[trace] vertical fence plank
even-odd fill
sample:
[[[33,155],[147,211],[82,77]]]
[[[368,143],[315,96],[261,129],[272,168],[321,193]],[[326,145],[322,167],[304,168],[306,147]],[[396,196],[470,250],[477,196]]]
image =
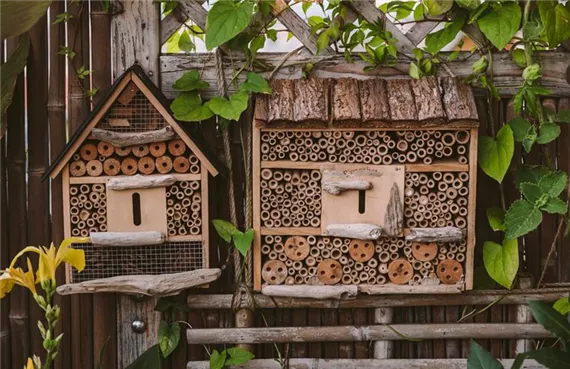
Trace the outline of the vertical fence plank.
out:
[[[559,150],[558,159],[558,165],[561,170],[570,171],[570,124],[561,124],[561,134],[558,143]],[[570,265],[570,248],[567,243],[567,239],[561,241],[560,254],[559,252],[557,260],[558,266],[558,282],[570,282],[570,268],[567,266]],[[560,98],[558,105],[558,111],[566,110],[570,110],[570,97]]]
[[[1,260],[0,268],[4,269],[8,267],[10,262],[9,258],[8,227],[8,212],[7,189],[6,152],[6,135],[0,141],[0,262]],[[10,323],[9,319],[10,301],[10,297],[0,300],[0,350],[3,354],[0,358],[0,365],[5,368],[10,367],[11,358],[10,351]],[[3,41],[1,46],[4,46]]]
[[[350,342],[345,343],[341,343],[339,346],[339,358],[354,358],[354,344]],[[353,313],[350,309],[341,309],[339,313],[339,325],[354,325]]]
[[[24,77],[23,72],[17,79],[14,90],[12,103],[8,109],[7,114],[8,127],[7,158],[8,186],[9,199],[8,208],[10,215],[8,222],[9,231],[10,259],[14,257],[19,251],[27,245],[26,172],[26,155]],[[9,315],[11,339],[12,368],[19,368],[24,366],[25,360],[30,354],[29,340],[30,328],[28,309],[29,296],[27,291],[16,287],[10,294],[10,310]],[[13,39],[8,41],[8,56],[16,48],[18,41]]]
[[[308,311],[308,324],[311,326],[321,326],[322,324],[320,312],[318,309],[310,308]],[[318,358],[322,357],[322,345],[319,343],[309,343],[309,357],[314,358]]]
[[[369,351],[370,347],[370,343],[366,342],[358,342],[354,344],[354,357],[360,359],[370,358]],[[354,324],[358,326],[359,325],[365,325],[369,324],[368,313],[367,309],[362,308],[353,309],[353,314]],[[323,320],[323,325],[329,325],[324,322]],[[328,347],[324,349],[328,352]]]
[[[445,346],[446,358],[461,358],[461,340],[453,340],[447,339],[449,340],[445,340]],[[450,323],[454,323],[458,321],[459,317],[460,308],[457,306],[446,306],[445,309],[445,322]]]

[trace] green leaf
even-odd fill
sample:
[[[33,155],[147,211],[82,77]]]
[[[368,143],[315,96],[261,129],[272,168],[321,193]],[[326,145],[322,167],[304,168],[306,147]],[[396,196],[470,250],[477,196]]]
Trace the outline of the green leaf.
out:
[[[559,299],[553,304],[553,308],[558,312],[563,315],[567,315],[570,311],[570,301],[568,297],[564,297]]]
[[[506,230],[505,239],[514,239],[524,235],[536,229],[542,220],[542,214],[540,210],[526,200],[516,200],[508,210],[505,217]]]
[[[548,168],[541,166],[534,166],[522,165],[515,173],[515,184],[520,190],[520,185],[525,182],[538,184],[541,179],[552,172]]]
[[[510,41],[519,29],[521,20],[521,9],[517,2],[507,2],[503,3],[497,3],[492,5],[492,9],[488,11],[478,19],[478,25],[482,32],[491,42],[497,49],[502,50]]]
[[[254,3],[250,1],[241,2],[236,2],[229,0],[222,0],[214,3],[208,13],[206,27],[206,48],[209,50],[221,45],[235,37],[247,27],[251,19],[253,13]]]
[[[20,42],[12,54],[5,63],[0,66],[1,90],[1,98],[0,105],[1,109],[0,124],[0,138],[2,138],[7,129],[6,118],[6,112],[12,101],[13,97],[13,92],[18,75],[22,72],[26,64],[27,59],[30,46],[29,36],[26,34],[20,37]],[[0,2],[3,7],[4,2]]]
[[[191,39],[189,32],[185,29],[180,36],[179,40],[178,41],[178,46],[180,50],[186,52],[190,52],[194,50],[195,46]],[[206,82],[202,81],[200,81],[204,83]]]
[[[528,39],[538,37],[544,30],[543,25],[536,21],[528,21],[523,27],[523,35],[524,39]]]
[[[233,236],[234,238],[234,242],[235,246],[244,257],[246,256],[250,248],[251,248],[254,236],[254,231],[253,229],[249,229],[244,233],[239,232]]]
[[[550,197],[547,201],[541,208],[541,210],[545,211],[552,214],[558,214],[565,215],[568,210],[565,202],[558,198]]]
[[[410,65],[409,73],[410,77],[414,78],[415,79],[420,79],[422,75],[422,73],[420,69],[415,62],[411,62]]]
[[[229,357],[226,361],[226,366],[235,365],[240,365],[244,364],[255,357],[252,353],[242,348],[237,347],[233,347],[226,350],[229,356]]]
[[[485,72],[487,69],[489,64],[488,60],[486,56],[482,56],[479,60],[472,65],[472,69],[474,73],[485,73]]]
[[[505,229],[505,225],[504,221],[505,215],[505,211],[500,208],[496,207],[492,207],[487,209],[486,213],[489,224],[493,230],[494,231],[504,231]]]
[[[471,11],[477,9],[477,8],[481,3],[481,1],[479,0],[455,0],[456,3],[461,7],[467,9]]]
[[[174,89],[187,92],[207,89],[209,86],[209,84],[200,78],[200,74],[198,70],[193,70],[188,72],[187,72],[172,85]]]
[[[548,304],[544,302],[536,300],[528,301],[527,303],[536,321],[542,325],[549,331],[565,341],[570,340],[570,324],[565,317]]]
[[[277,40],[277,30],[272,29],[268,29],[266,32],[266,37],[274,42],[278,41]]]
[[[485,267],[489,275],[498,283],[508,289],[510,289],[518,271],[519,265],[518,242],[516,238],[504,242],[502,246],[496,243],[489,241],[485,242],[483,248],[483,259]]]
[[[554,48],[567,39],[570,38],[570,11],[561,4],[556,1],[537,1],[540,16],[545,32],[546,38],[550,47]]]
[[[230,96],[229,100],[225,98],[221,97],[215,97],[211,99],[209,103],[209,107],[213,113],[222,117],[229,120],[233,120],[238,121],[242,113],[246,110],[248,103],[248,93],[245,91],[240,91]]]
[[[513,56],[513,60],[519,67],[524,68],[527,66],[525,52],[524,54],[524,50],[520,49],[515,49],[512,54]]]
[[[536,128],[532,125],[527,134],[527,136],[522,140],[522,145],[525,151],[528,153],[531,151],[532,147],[536,141],[537,137],[537,135]]]
[[[539,207],[537,204],[541,198],[544,194],[540,187],[536,184],[532,183],[522,183],[520,187],[523,194],[526,199],[532,204],[538,207]]]
[[[470,349],[470,354],[467,361],[467,369],[503,369],[503,365],[481,346],[472,339]]]
[[[247,75],[246,81],[240,85],[240,89],[246,91],[256,93],[271,94],[273,91],[269,86],[267,81],[260,75],[256,73],[250,72]]]
[[[508,123],[511,128],[512,129],[515,141],[522,142],[526,137],[530,128],[532,124],[525,119],[520,117],[517,117],[508,122]]]
[[[154,308],[155,311],[161,312],[165,312],[171,309],[182,312],[187,312],[189,311],[184,295],[180,294],[175,296],[167,296],[159,298]]]
[[[522,73],[523,78],[526,82],[530,82],[534,81],[538,79],[542,76],[541,72],[541,68],[539,64],[535,63],[528,66],[523,70],[523,75]]]
[[[434,15],[432,16],[441,15],[445,13],[451,9],[453,5],[453,1],[445,0],[423,0],[423,3],[429,15]]]
[[[570,123],[570,110],[563,110],[558,112],[557,117],[556,116],[557,121],[565,123]]]
[[[550,142],[556,139],[560,135],[561,131],[560,127],[555,123],[543,123],[539,128],[539,135],[536,141],[540,144],[545,144]]]
[[[17,36],[29,30],[46,12],[52,1],[0,1],[0,21],[1,33],[0,38],[4,39]]]
[[[166,52],[169,53],[178,53],[181,51],[178,44],[180,39],[181,34],[178,32],[176,32],[172,34],[172,36],[167,40],[166,45]]]
[[[226,361],[227,352],[225,350],[220,353],[216,350],[214,350],[211,355],[210,358],[210,369],[220,369],[224,368]]]
[[[152,346],[144,352],[136,359],[130,364],[125,369],[160,369],[161,367],[160,349],[158,344]]]
[[[174,114],[175,118],[181,121],[193,122],[205,120],[210,118],[214,115],[206,104],[202,105],[201,97],[194,91],[191,92],[184,92],[175,98],[171,104],[171,109]]]
[[[554,369],[570,369],[570,353],[562,351],[553,347],[547,347],[537,350],[524,353],[527,358],[533,359],[547,368]]]
[[[163,320],[161,320],[158,332],[158,340],[161,351],[164,358],[168,357],[176,348],[178,346],[180,338],[180,326],[178,322],[174,322],[170,324]]]
[[[568,177],[566,173],[561,171],[557,171],[546,175],[540,179],[538,184],[544,193],[551,197],[558,197],[566,187],[568,181]]]
[[[414,9],[413,16],[414,20],[417,21],[424,19],[424,15],[425,7],[421,4],[415,7],[417,8]]]
[[[233,224],[227,221],[218,219],[213,219],[212,223],[216,231],[221,238],[228,243],[231,243],[231,240],[236,234],[241,233]]]
[[[428,34],[425,40],[426,45],[425,50],[430,53],[434,54],[438,52],[452,41],[454,40],[457,35],[464,25],[467,19],[467,13],[463,10],[459,10],[453,18],[453,21],[444,28],[436,32]]]
[[[329,32],[330,28],[321,33],[317,39],[317,55],[319,54],[329,46],[330,42],[330,34]]]
[[[492,178],[501,183],[507,171],[512,159],[514,152],[514,137],[513,132],[509,125],[505,125],[497,132],[497,141],[490,137],[484,136],[480,138],[478,157],[479,163],[483,171]]]

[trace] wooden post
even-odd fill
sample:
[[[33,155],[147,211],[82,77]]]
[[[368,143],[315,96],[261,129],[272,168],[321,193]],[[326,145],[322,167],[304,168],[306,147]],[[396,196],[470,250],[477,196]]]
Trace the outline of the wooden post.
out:
[[[159,4],[149,1],[121,0],[122,12],[114,16],[111,21],[111,42],[113,73],[115,79],[134,63],[138,63],[153,81],[158,84],[159,80],[159,66],[158,61],[160,49],[159,34],[160,15]],[[117,340],[118,368],[124,368],[133,361],[142,353],[157,342],[160,314],[154,311],[157,298],[139,299],[124,295],[119,295],[117,301]],[[140,333],[134,333],[132,324],[137,321],[144,322],[144,330]]]
[[[393,349],[393,341],[374,341],[374,359],[387,359],[391,358]],[[379,324],[388,324],[392,323],[394,313],[393,308],[375,308],[374,311],[374,323]]]
[[[533,317],[529,307],[526,304],[516,305],[516,323],[532,323]],[[533,287],[534,280],[532,274],[525,274],[519,276],[518,283],[519,284],[518,289],[529,289]],[[532,350],[533,349],[531,340],[526,339],[518,339],[516,342],[516,354]]]

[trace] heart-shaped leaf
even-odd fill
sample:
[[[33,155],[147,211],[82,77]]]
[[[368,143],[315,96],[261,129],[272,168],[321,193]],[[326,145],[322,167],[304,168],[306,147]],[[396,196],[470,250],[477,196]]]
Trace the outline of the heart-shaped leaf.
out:
[[[206,27],[206,48],[210,50],[230,40],[236,36],[246,28],[250,22],[253,13],[254,3],[250,1],[239,2],[235,1],[224,0],[215,2],[208,12]]]
[[[190,92],[183,92],[173,100],[170,107],[174,114],[175,118],[181,121],[193,122],[205,120],[211,118],[214,114],[209,108],[207,103],[203,105],[200,96],[194,91]]]
[[[233,224],[224,220],[218,219],[213,219],[212,223],[216,231],[221,238],[228,243],[231,243],[231,240],[236,234],[241,233]]]
[[[267,81],[260,75],[256,73],[250,72],[247,75],[246,81],[240,85],[240,88],[245,91],[256,93],[271,94],[273,90],[269,86]]]
[[[539,363],[543,365],[547,368],[558,369],[570,369],[570,353],[562,351],[556,348],[552,347],[547,347],[537,350],[524,353],[527,358],[536,360]]]
[[[193,70],[183,74],[183,76],[176,81],[172,86],[175,89],[186,92],[205,89],[209,87],[209,84],[201,79],[198,70]]]
[[[211,355],[210,358],[210,369],[220,369],[224,368],[226,361],[227,354],[225,350],[221,352],[221,353],[216,350],[214,350]]]
[[[225,98],[221,97],[216,97],[212,98],[209,102],[209,107],[213,113],[221,117],[229,120],[233,120],[237,121],[240,117],[243,112],[247,109],[248,99],[248,93],[245,91],[240,91],[231,96],[229,100]]]
[[[519,264],[518,241],[515,237],[515,239],[505,241],[502,246],[496,243],[489,241],[485,242],[483,248],[483,259],[485,267],[489,275],[498,283],[508,289],[510,289],[518,271]]]
[[[250,229],[243,233],[240,232],[234,235],[234,242],[235,246],[243,256],[246,256],[248,251],[251,247],[254,236],[254,229]]]
[[[17,36],[29,30],[46,12],[52,1],[0,1],[1,31],[1,38],[4,39]]]
[[[550,173],[541,178],[538,184],[543,192],[551,197],[558,197],[566,187],[568,181],[568,177],[566,173],[561,171]]]
[[[178,346],[180,338],[180,327],[178,322],[174,322],[169,324],[165,321],[161,320],[158,333],[159,337],[158,338],[160,348],[164,358],[168,357],[176,348]]]
[[[512,130],[515,141],[522,142],[527,135],[531,127],[531,123],[527,120],[521,117],[517,117],[508,122],[508,123]]]
[[[160,349],[158,344],[152,346],[135,359],[132,363],[128,365],[125,369],[160,369],[161,367]]]
[[[545,144],[550,142],[556,139],[560,135],[561,131],[560,126],[554,123],[545,123],[539,127],[539,135],[536,142],[540,144]]]
[[[478,25],[482,32],[491,42],[497,49],[502,50],[508,44],[519,29],[522,15],[520,6],[515,2],[507,2],[503,3],[493,3],[491,9],[478,19]]]
[[[478,157],[480,166],[487,175],[501,183],[511,162],[514,152],[514,137],[513,132],[509,125],[506,125],[501,128],[497,134],[497,140],[485,136],[480,138]]]
[[[541,20],[544,27],[546,38],[550,47],[554,48],[562,42],[570,37],[570,10],[566,8],[563,4],[560,4],[556,1],[539,1],[537,3]]]
[[[528,305],[536,321],[542,325],[546,329],[565,341],[570,341],[570,324],[566,318],[552,307],[544,302],[536,300],[526,302]]]
[[[425,50],[430,53],[434,54],[438,52],[455,39],[455,38],[464,25],[467,19],[467,12],[461,9],[454,15],[452,23],[448,23],[446,27],[438,31],[428,34],[425,41],[426,46]],[[452,4],[452,1],[447,3]]]
[[[467,361],[467,369],[503,369],[503,365],[481,346],[472,339],[470,349],[470,354]]]
[[[252,353],[242,348],[237,347],[233,347],[226,350],[229,356],[229,357],[226,361],[226,366],[235,365],[242,365],[255,357]]]
[[[423,0],[423,3],[429,15],[434,15],[432,16],[441,15],[445,13],[451,9],[453,5],[453,1],[445,0]]]
[[[489,224],[493,230],[494,231],[504,231],[505,229],[504,219],[505,217],[505,213],[502,208],[495,207],[491,207],[493,208],[488,208],[486,212]]]
[[[525,200],[516,200],[508,210],[505,217],[506,231],[505,235],[506,239],[515,239],[532,231],[538,227],[542,220],[542,214],[540,210],[532,204]]]
[[[553,308],[557,311],[563,315],[570,313],[570,301],[568,297],[564,297],[559,299],[553,304]]]

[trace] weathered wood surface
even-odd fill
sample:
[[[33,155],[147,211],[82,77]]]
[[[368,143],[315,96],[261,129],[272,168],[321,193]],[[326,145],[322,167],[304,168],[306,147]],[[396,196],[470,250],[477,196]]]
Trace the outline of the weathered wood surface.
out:
[[[342,78],[335,81],[332,88],[332,109],[333,119],[337,121],[356,121],[361,120],[361,113],[359,97],[359,91],[358,80],[350,78]]]
[[[459,79],[457,78],[443,78],[441,81],[441,87],[444,92],[443,97],[444,106],[446,114],[449,120],[458,120],[468,118],[478,117],[477,108],[473,99],[466,99],[465,97],[471,94],[470,88],[462,83],[458,83]]]
[[[389,236],[397,236],[402,232],[403,228],[403,220],[404,216],[403,211],[403,206],[399,190],[397,183],[394,183],[390,191],[390,198],[385,215],[384,222],[384,232]]]
[[[94,246],[133,246],[156,245],[164,243],[165,237],[162,232],[154,231],[147,231],[143,232],[90,232],[90,239]]]
[[[444,114],[444,109],[438,81],[435,77],[428,77],[417,80],[413,78],[410,82],[411,87],[414,97],[417,114],[420,121],[441,118]],[[472,97],[467,97],[466,100],[472,100]],[[474,116],[472,115],[465,118],[470,119]],[[445,91],[442,95],[446,95]]]
[[[355,298],[358,292],[358,287],[353,285],[314,286],[308,285],[267,285],[262,288],[261,293],[266,296],[279,297],[310,298],[308,299],[327,299],[346,300]]]
[[[314,121],[321,122],[328,120],[328,107],[329,103],[328,82],[326,79],[314,78],[296,80],[294,90],[295,94],[293,107],[294,117],[294,121],[298,122],[303,121],[310,122]]]
[[[293,110],[294,104],[294,99],[295,81],[290,79],[281,79],[272,81],[273,94],[267,97],[267,110],[269,115],[262,118],[272,121],[290,121],[294,119],[294,114]],[[259,100],[265,100],[264,98]]]
[[[189,344],[224,344],[247,343],[276,343],[299,342],[355,342],[385,340],[403,340],[409,337],[416,339],[452,339],[456,338],[477,339],[491,338],[495,339],[508,338],[552,338],[552,334],[539,324],[482,323],[478,324],[404,324],[361,326],[290,327],[273,328],[275,327],[251,328],[187,329],[187,340]]]
[[[341,308],[368,308],[391,307],[426,306],[469,305],[480,305],[484,306],[494,302],[501,305],[509,305],[524,304],[528,300],[538,300],[546,302],[553,302],[568,295],[570,288],[554,290],[548,289],[519,290],[469,291],[458,294],[447,294],[415,295],[411,294],[369,295],[359,294],[354,300],[318,300],[302,298],[291,298],[271,297],[260,294],[254,294],[256,305],[260,308],[330,308],[334,309]],[[232,309],[232,294],[215,294],[213,295],[191,295],[186,299],[190,309]]]
[[[355,368],[370,369],[400,369],[404,368],[409,369],[465,369],[467,366],[467,359],[387,359],[334,359],[295,358],[287,360],[287,368],[292,369],[351,369]],[[254,359],[238,367],[245,369],[282,369],[281,363],[273,359]],[[187,369],[210,369],[210,361],[190,361],[187,365]],[[545,367],[533,360],[526,360],[521,368],[524,369],[545,369]],[[510,368],[515,359],[500,359],[500,361],[505,368]]]
[[[465,234],[460,228],[454,227],[442,227],[440,228],[411,228],[409,234],[404,237],[408,240],[422,242],[452,242],[464,240]]]
[[[113,61],[113,79],[115,79],[131,66],[136,63],[140,64],[143,69],[154,83],[159,83],[159,66],[157,57],[160,53],[160,44],[159,40],[160,30],[160,5],[157,3],[148,4],[144,1],[134,0],[121,1],[121,11],[113,15],[111,23],[111,42]]]
[[[436,20],[432,21],[423,20],[425,21],[415,23],[406,33],[406,37],[413,43],[417,46],[441,21]],[[442,16],[436,17],[431,16],[430,19],[443,18]]]
[[[359,81],[360,90],[359,88],[361,106],[362,118],[365,121],[371,121],[375,120],[386,121],[390,121],[390,108],[388,102],[388,98],[385,80],[374,78],[376,79],[368,79]]]
[[[93,128],[90,134],[90,139],[105,141],[116,147],[121,147],[166,141],[174,138],[176,135],[174,131],[171,127],[166,127],[159,130],[134,133],[115,132],[97,128]]]
[[[92,280],[79,283],[62,285],[57,288],[58,294],[63,295],[86,293],[91,293],[110,292],[134,295],[142,295],[158,297],[175,295],[186,289],[211,283],[218,279],[221,274],[221,269],[202,269],[186,272],[172,274],[154,275],[142,275],[120,276]]]
[[[367,64],[357,56],[351,64],[345,60],[343,55],[325,56],[293,55],[283,63],[284,53],[264,53],[258,55],[258,60],[267,66],[267,70],[258,70],[265,77],[282,62],[282,66],[274,75],[274,79],[297,79],[302,78],[302,68],[308,63],[315,64],[311,76],[323,78],[344,78],[348,77],[366,80],[381,77],[387,78],[402,77],[407,77],[410,59],[402,56],[398,58],[394,68],[385,67],[367,71],[362,70]],[[218,96],[215,63],[215,56],[211,53],[199,53],[186,55],[162,55],[160,59],[161,81],[161,88],[168,98],[174,97],[179,93],[172,88],[172,84],[188,70],[196,69],[201,71],[201,78],[208,82],[210,86],[202,92],[202,97],[208,99],[214,96]],[[537,60],[542,66],[542,74],[541,83],[546,87],[552,90],[555,95],[570,95],[569,77],[566,71],[570,63],[570,52],[547,51],[537,53]],[[509,53],[495,52],[493,56],[493,68],[494,82],[502,96],[512,96],[518,89],[523,82],[522,77],[522,69],[513,62]],[[472,73],[472,65],[478,58],[469,58],[469,53],[465,52],[460,54],[456,60],[447,64],[448,68],[455,76],[466,77]],[[230,57],[223,57],[223,68],[226,80],[231,80],[235,69],[241,68],[247,60],[241,55],[235,53]],[[437,68],[437,77],[448,77],[449,73],[444,68]],[[484,89],[475,89],[476,94],[484,95]],[[229,86],[229,91],[233,93],[233,86]]]
[[[418,120],[418,116],[410,83],[409,79],[395,79],[386,81],[386,87],[388,95],[388,105],[390,106],[391,118],[392,121],[414,121]]]
[[[360,239],[365,240],[376,240],[380,237],[382,232],[382,228],[378,225],[372,224],[363,224],[356,223],[352,224],[332,224],[328,225],[325,234],[330,236],[339,237],[343,237]]]
[[[176,182],[176,176],[172,175],[150,175],[152,176],[138,174],[133,176],[121,176],[110,179],[106,184],[106,188],[112,190],[117,190],[140,189],[169,186]]]
[[[413,286],[405,284],[403,285],[388,284],[378,285],[368,285],[364,284],[359,286],[359,293],[362,293],[370,295],[380,295],[403,294],[431,294],[435,293],[444,294],[457,294],[461,292],[461,287],[457,285],[417,285]]]
[[[375,359],[388,359],[392,357],[393,351],[393,341],[385,341],[375,341],[373,354]],[[388,324],[392,323],[394,314],[394,308],[376,308],[374,311],[374,324]]]
[[[349,190],[367,190],[372,188],[372,183],[368,181],[360,180],[327,180],[321,182],[321,186],[323,190],[333,195],[339,195],[343,192]]]

